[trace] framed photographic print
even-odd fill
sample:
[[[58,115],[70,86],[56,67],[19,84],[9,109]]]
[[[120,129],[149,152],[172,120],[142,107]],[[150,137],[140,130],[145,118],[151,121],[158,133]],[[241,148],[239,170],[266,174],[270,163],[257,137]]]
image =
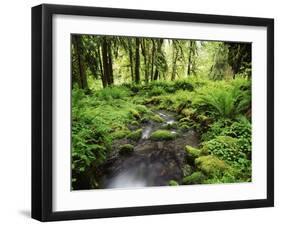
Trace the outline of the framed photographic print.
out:
[[[32,8],[32,217],[41,221],[63,220],[217,210],[244,208],[267,207],[274,205],[274,23],[273,19],[152,11],[43,4]]]

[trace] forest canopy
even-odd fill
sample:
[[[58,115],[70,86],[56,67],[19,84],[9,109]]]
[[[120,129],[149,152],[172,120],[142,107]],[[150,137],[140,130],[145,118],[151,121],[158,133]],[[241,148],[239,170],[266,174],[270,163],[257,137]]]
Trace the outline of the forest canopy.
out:
[[[172,80],[186,78],[191,75],[218,80],[233,78],[238,75],[249,78],[251,75],[251,43],[245,43],[186,40],[131,37],[107,36],[79,35],[72,35],[72,79],[73,85],[77,84],[79,88],[86,89],[96,89],[112,85],[119,85],[125,83],[148,83],[152,81],[163,80]]]
[[[134,37],[71,34],[72,112],[72,189],[86,189],[153,186],[170,186],[200,184],[250,182],[251,178],[251,97],[252,47],[250,43]]]

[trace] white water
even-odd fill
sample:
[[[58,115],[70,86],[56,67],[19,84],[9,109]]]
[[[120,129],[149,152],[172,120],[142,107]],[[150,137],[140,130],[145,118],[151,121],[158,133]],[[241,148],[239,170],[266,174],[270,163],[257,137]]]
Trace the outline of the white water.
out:
[[[151,182],[154,182],[157,177],[159,177],[159,173],[163,167],[163,163],[157,163],[153,162],[153,166],[150,170],[149,175],[147,175],[148,167],[145,162],[138,163],[137,161],[135,165],[129,164],[131,161],[131,159],[126,159],[123,163],[125,171],[122,171],[118,174],[108,180],[105,186],[107,188],[140,188],[144,187],[151,186]],[[175,123],[175,119],[172,118],[172,116],[158,112],[156,113],[165,120],[163,123],[159,124],[150,123],[146,125],[143,129],[141,138],[145,140],[149,138],[151,134],[155,129],[159,129],[161,125],[168,125]],[[177,133],[175,130],[171,130],[172,135]],[[128,167],[126,167],[127,163]]]
[[[152,131],[152,126],[149,126],[145,128],[142,133],[142,139],[148,139]]]
[[[158,111],[159,116],[161,116],[166,122],[165,123],[169,125],[174,123],[175,121],[176,120],[169,115],[159,112]]]
[[[163,117],[167,117],[168,116],[160,112],[158,114]]]
[[[138,187],[139,188],[148,186],[145,180],[137,176],[136,173],[132,172],[123,172],[125,173],[121,173],[112,179],[112,180],[107,186],[107,188],[134,188]]]
[[[166,124],[170,125],[174,123],[176,121],[173,119],[171,119],[167,121]]]

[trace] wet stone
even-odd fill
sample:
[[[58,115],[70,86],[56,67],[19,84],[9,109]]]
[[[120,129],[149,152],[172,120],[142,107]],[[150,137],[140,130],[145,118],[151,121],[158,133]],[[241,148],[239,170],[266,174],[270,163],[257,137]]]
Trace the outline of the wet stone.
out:
[[[159,186],[168,186],[171,180],[182,181],[184,176],[188,176],[192,174],[192,167],[186,163],[186,157],[185,146],[190,145],[194,147],[198,147],[199,141],[198,136],[195,131],[179,132],[175,129],[169,130],[177,134],[174,140],[157,141],[149,139],[151,133],[162,128],[162,127],[168,123],[173,123],[177,120],[174,117],[173,113],[162,111],[153,112],[158,115],[165,121],[161,123],[151,121],[140,124],[142,131],[141,137],[139,140],[135,140],[124,138],[113,142],[111,155],[108,161],[101,166],[100,170],[103,174],[100,179],[99,183],[101,188],[113,188],[136,187]],[[118,150],[125,145],[129,147],[133,146],[133,152],[130,152],[130,155],[119,155]]]

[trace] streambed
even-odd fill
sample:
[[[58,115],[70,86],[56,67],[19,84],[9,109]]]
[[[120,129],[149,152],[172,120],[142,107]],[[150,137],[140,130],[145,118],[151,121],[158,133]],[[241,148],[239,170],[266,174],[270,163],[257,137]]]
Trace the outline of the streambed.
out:
[[[193,170],[192,166],[188,165],[188,162],[186,158],[185,146],[190,145],[196,148],[199,144],[198,134],[192,129],[185,132],[180,131],[175,127],[168,125],[173,125],[176,121],[174,113],[161,110],[154,112],[164,120],[160,123],[149,120],[141,125],[142,129],[142,136],[138,141],[134,142],[125,138],[117,141],[113,145],[113,151],[111,155],[100,170],[102,174],[99,181],[99,188],[129,188],[136,187],[159,186],[167,186],[170,180],[175,180],[181,183],[182,177],[192,174]],[[153,132],[163,128],[167,129],[173,134],[175,134],[175,139],[158,141],[150,139]],[[120,155],[118,152],[118,146],[131,143],[134,147],[133,152],[127,155]]]

